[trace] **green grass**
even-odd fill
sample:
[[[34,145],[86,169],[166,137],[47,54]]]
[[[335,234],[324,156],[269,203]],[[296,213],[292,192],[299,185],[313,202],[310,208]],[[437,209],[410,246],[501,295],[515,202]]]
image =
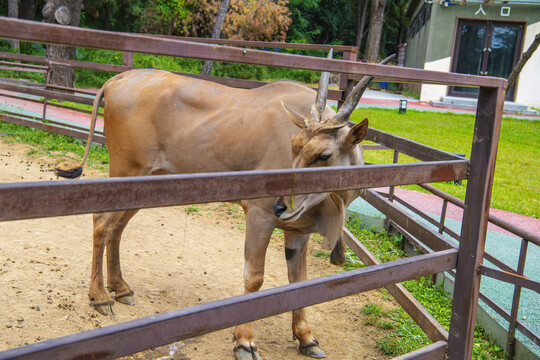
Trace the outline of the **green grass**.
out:
[[[540,218],[540,146],[540,122],[510,118],[505,118],[502,122],[492,194],[492,207],[524,215]],[[474,114],[465,114],[443,113],[409,110],[403,115],[392,109],[363,108],[355,111],[352,117],[353,122],[368,117],[370,121],[370,126],[375,128],[449,152],[464,154],[470,158],[474,126]],[[434,184],[440,189],[463,200],[465,195],[467,181],[463,181],[463,186],[455,186],[453,182]],[[367,151],[365,155],[366,161],[376,163],[391,163],[393,151]],[[407,162],[413,160],[400,154],[400,162]],[[416,185],[413,189],[421,191]]]
[[[27,143],[36,146],[37,149],[31,150],[32,154],[36,155],[40,154],[57,158],[72,153],[76,153],[81,159],[84,154],[85,146],[81,140],[75,139],[70,137],[23,126],[0,121],[0,133],[6,133],[11,135],[2,138],[10,141]],[[88,162],[91,165],[103,166],[109,163],[109,159],[107,150],[105,146],[97,145],[92,147],[89,155]]]
[[[433,343],[401,307],[393,308],[384,312],[382,305],[370,303],[362,308],[364,323],[376,327],[380,337],[376,345],[386,354],[392,356],[398,356]],[[418,279],[407,281],[403,284],[419,302],[431,313],[440,324],[448,330],[451,316],[451,299],[447,296],[442,288],[432,285],[429,276]],[[393,261],[406,256],[402,248],[402,239],[384,233],[376,234],[360,228],[353,222],[348,222],[347,226],[360,241],[382,262]],[[474,345],[472,358],[480,360],[489,359],[506,359],[503,349],[494,343],[481,327],[477,325],[475,329]],[[381,301],[389,300],[388,293],[384,288],[381,292]],[[348,257],[357,259],[356,255],[349,252]],[[352,264],[350,261],[345,268],[350,269]],[[359,268],[364,265],[360,263]]]

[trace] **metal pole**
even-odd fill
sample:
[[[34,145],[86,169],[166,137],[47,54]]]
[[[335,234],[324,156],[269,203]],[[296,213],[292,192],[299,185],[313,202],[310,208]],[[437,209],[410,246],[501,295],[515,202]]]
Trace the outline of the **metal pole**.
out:
[[[338,102],[338,108],[341,106],[350,93],[354,86],[354,81],[349,79],[347,74],[341,74],[340,79],[340,88],[343,92],[342,97]],[[357,47],[355,52],[351,51],[343,51],[343,60],[356,61],[357,59]]]
[[[513,359],[515,352],[515,334],[517,323],[518,312],[521,292],[521,286],[515,285],[514,290],[511,312],[509,323],[509,327],[507,343],[507,350],[509,359]],[[528,241],[522,238],[522,243],[521,245],[518,266],[517,268],[517,272],[520,276],[524,274],[525,263],[528,245]]]
[[[455,286],[449,334],[449,345],[448,358],[454,360],[471,358],[474,336],[474,332],[480,285],[480,276],[477,270],[483,259],[492,187],[505,92],[505,87],[495,88],[480,87],[471,155],[469,177],[466,194],[458,261],[456,272]]]

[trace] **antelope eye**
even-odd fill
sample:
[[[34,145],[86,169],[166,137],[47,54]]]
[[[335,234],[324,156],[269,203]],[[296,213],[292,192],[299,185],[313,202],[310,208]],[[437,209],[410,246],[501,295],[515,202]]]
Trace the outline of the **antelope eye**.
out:
[[[324,162],[328,160],[331,156],[331,154],[322,154],[318,156],[315,160],[315,162]]]

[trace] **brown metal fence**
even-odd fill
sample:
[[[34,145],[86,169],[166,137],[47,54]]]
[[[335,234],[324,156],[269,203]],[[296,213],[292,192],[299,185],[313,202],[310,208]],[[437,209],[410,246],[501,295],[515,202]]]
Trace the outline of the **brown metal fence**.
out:
[[[470,160],[373,129],[368,132],[368,139],[423,161],[416,163],[349,167],[343,168],[282,170],[160,176],[90,180],[0,184],[0,221],[95,212],[277,196],[290,193],[293,182],[296,194],[305,193],[468,179],[460,247],[456,250],[439,232],[430,230],[418,222],[406,227],[435,252],[382,265],[348,232],[347,243],[369,267],[191,307],[167,313],[13,349],[0,353],[0,359],[22,358],[29,359],[113,358],[254,320],[375,288],[386,286],[432,340],[434,344],[399,358],[442,358],[446,352],[450,359],[468,359],[471,355],[480,276],[493,274],[482,265],[491,189],[506,83],[504,79],[482,77],[359,63],[346,60],[334,60],[199,43],[172,38],[116,33],[0,18],[0,38],[139,53],[144,53],[321,71],[329,71],[355,75],[368,74],[396,81],[431,83],[480,87],[473,142]],[[450,330],[446,332],[399,283],[405,280],[447,271],[457,269]],[[536,290],[539,283],[511,273],[505,273],[505,281]],[[373,203],[388,201],[374,191],[367,191],[365,197]],[[404,215],[390,207],[398,219]],[[91,66],[77,62],[71,66]],[[115,71],[130,68],[118,66]],[[1,120],[12,120],[3,114]],[[32,201],[39,195],[40,202]]]

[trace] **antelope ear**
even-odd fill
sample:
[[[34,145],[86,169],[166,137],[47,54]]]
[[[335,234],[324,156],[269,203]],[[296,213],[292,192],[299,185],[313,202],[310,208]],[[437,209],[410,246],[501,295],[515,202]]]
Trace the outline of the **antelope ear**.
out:
[[[305,122],[306,117],[302,115],[287,107],[282,100],[281,104],[287,114],[293,123],[300,128],[303,129],[306,127],[306,120]]]
[[[351,127],[346,139],[346,145],[350,147],[352,147],[363,141],[367,133],[368,127],[368,118],[365,118],[363,121]]]

